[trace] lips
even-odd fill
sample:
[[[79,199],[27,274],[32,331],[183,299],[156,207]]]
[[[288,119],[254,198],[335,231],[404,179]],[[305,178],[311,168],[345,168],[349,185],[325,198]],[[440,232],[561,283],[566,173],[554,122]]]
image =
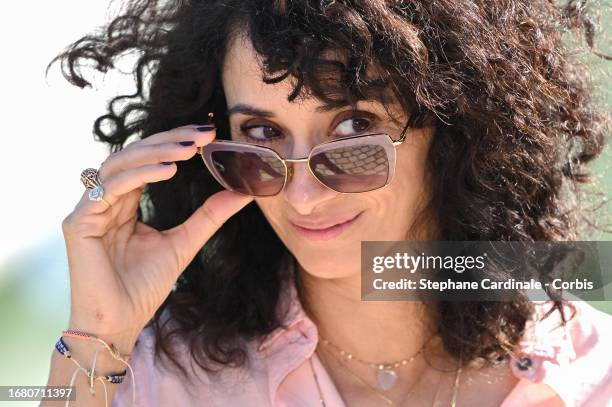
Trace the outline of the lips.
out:
[[[304,229],[319,231],[331,228],[331,227],[345,223],[352,220],[358,216],[362,212],[337,220],[327,220],[314,222],[298,221],[291,221],[294,225]]]
[[[291,222],[299,236],[312,241],[320,241],[329,240],[340,236],[345,231],[351,227],[359,218],[363,211],[355,215],[350,218],[337,221],[326,221],[328,222],[318,224],[319,229],[314,229],[310,223],[311,227],[312,228],[304,227],[299,224]],[[325,228],[320,228],[322,226],[326,226],[331,225]]]

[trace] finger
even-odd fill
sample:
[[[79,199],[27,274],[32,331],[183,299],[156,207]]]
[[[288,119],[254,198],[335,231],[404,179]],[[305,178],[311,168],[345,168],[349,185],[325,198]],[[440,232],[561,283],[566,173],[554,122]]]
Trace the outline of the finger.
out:
[[[107,233],[112,220],[112,211],[104,211],[98,214],[94,214],[93,216],[84,216],[79,209],[80,202],[75,209],[66,217],[62,223],[62,229],[64,237],[67,243],[74,240],[73,237],[79,240],[85,237],[102,237]]]
[[[193,259],[197,253],[219,228],[233,215],[253,200],[253,197],[226,190],[223,190],[212,195],[183,223],[173,228],[162,232],[169,240],[171,244],[179,255],[179,261],[182,267],[178,272],[180,273]]]
[[[137,220],[138,212],[137,210],[140,204],[140,199],[144,188],[136,188],[123,196],[113,207],[113,215],[109,227],[116,232],[118,236],[124,236],[127,232],[127,237],[132,234],[135,220]],[[131,227],[126,227],[127,225],[131,225]]]
[[[155,134],[128,144],[126,148],[133,146],[137,144],[142,145],[158,144],[192,140],[197,142],[197,139],[202,137],[206,138],[210,133],[214,134],[216,130],[212,124],[206,125],[188,125],[161,132]]]
[[[175,175],[177,168],[176,164],[172,163],[170,165],[158,164],[150,164],[134,168],[115,174],[102,183],[104,191],[103,197],[104,201],[91,201],[88,197],[88,191],[86,191],[77,206],[77,211],[83,215],[96,214],[104,212],[117,203],[122,196],[138,188],[143,188],[146,184],[169,179]]]
[[[133,224],[137,219],[137,209],[140,203],[140,197],[145,188],[138,188],[124,195],[125,199],[122,199],[107,210],[97,214],[90,213],[86,215],[82,209],[76,209],[64,220],[64,233],[65,237],[74,235],[79,238],[88,237],[102,237],[109,238],[113,241],[117,241],[117,236],[124,237],[123,242],[131,233],[129,228],[124,227],[129,222],[131,222],[133,231]],[[104,208],[104,203],[99,204]]]
[[[160,144],[137,145],[130,149],[125,149],[112,155],[103,163],[98,172],[101,182],[120,172],[133,168],[143,166],[149,164],[158,164],[164,162],[172,162],[188,160],[196,154],[198,147],[210,143],[214,138],[214,132],[207,132],[205,136],[197,137],[193,145],[182,145],[177,142],[172,142]]]

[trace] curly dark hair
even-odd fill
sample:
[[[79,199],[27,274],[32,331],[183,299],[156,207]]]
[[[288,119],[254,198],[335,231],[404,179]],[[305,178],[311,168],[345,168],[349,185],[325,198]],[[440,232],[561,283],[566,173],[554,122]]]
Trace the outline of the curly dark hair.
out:
[[[94,134],[114,152],[122,149],[130,136],[144,137],[179,126],[205,121],[207,112],[214,112],[218,138],[230,138],[227,108],[221,80],[221,69],[229,41],[239,28],[248,33],[256,51],[263,56],[264,83],[276,83],[290,76],[296,81],[288,100],[295,100],[303,90],[330,107],[345,106],[363,98],[387,103],[386,92],[390,90],[400,103],[412,128],[433,126],[435,131],[427,162],[433,176],[433,196],[425,212],[437,220],[440,240],[545,241],[578,240],[602,225],[595,221],[595,212],[602,204],[587,164],[601,154],[611,120],[594,95],[595,88],[585,66],[572,51],[587,47],[600,57],[611,59],[593,49],[597,22],[583,0],[556,4],[551,0],[417,0],[406,2],[390,0],[279,0],[205,0],[175,1],[135,0],[100,31],[74,42],[51,62],[61,61],[63,75],[76,87],[90,86],[80,69],[92,61],[96,70],[105,72],[128,52],[138,52],[134,70],[137,92],[110,100],[107,113],[95,120]],[[164,353],[180,368],[170,343],[173,336],[187,343],[192,356],[203,369],[210,371],[209,361],[241,367],[247,359],[243,341],[262,337],[283,323],[276,311],[283,282],[292,277],[281,273],[280,261],[289,252],[253,202],[224,224],[182,274],[173,290],[148,324],[155,329],[157,357]],[[475,360],[490,362],[506,359],[522,335],[534,305],[525,299],[508,302],[441,302],[432,310],[438,314],[438,332],[447,351],[465,364]],[[209,196],[221,189],[197,156],[178,164],[178,174],[169,180],[146,185],[138,213],[138,219],[161,231],[183,223]],[[344,62],[322,58],[326,50],[337,50],[347,58]],[[564,303],[559,298],[549,312],[560,311],[565,321]],[[572,46],[562,36],[573,33],[578,43]],[[367,66],[377,67],[374,77],[365,76]],[[170,314],[173,324],[161,318],[164,311]]]

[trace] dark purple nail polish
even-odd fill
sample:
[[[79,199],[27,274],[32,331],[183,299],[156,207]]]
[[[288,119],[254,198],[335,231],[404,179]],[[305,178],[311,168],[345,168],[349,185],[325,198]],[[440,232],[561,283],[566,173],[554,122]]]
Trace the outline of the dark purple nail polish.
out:
[[[174,163],[172,162],[161,162],[161,164],[166,165],[171,165]]]
[[[194,141],[181,141],[177,143],[181,144],[179,145],[186,146],[192,146],[194,143]]]
[[[202,132],[210,131],[214,129],[214,126],[210,125],[206,125],[208,126],[204,126],[196,127],[196,129],[197,131]]]

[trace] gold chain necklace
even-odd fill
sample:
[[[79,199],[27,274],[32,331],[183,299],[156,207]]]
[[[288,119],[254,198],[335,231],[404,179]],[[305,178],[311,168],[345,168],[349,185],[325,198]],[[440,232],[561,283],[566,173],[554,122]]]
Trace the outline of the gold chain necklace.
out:
[[[320,335],[321,344],[333,346],[340,354],[344,358],[348,360],[355,360],[377,370],[377,384],[380,389],[385,390],[390,390],[398,380],[399,376],[395,369],[414,361],[417,356],[423,352],[425,344],[415,353],[409,357],[393,363],[374,363],[365,361],[358,358],[352,354],[343,350],[339,347]]]
[[[347,371],[379,396],[384,399],[388,406],[400,407],[406,399],[414,390],[418,381],[415,382],[407,393],[402,398],[399,404],[395,402],[380,392],[366,381],[357,375],[341,362],[340,365]],[[450,406],[452,407],[456,407],[456,402],[458,393],[459,381],[462,369],[459,367],[456,373],[453,389],[453,393]],[[320,402],[322,407],[326,407],[326,405],[313,364],[311,355],[309,359],[311,368],[317,388]],[[434,406],[438,396],[441,380],[442,382],[442,374],[440,377],[432,403],[432,406]]]
[[[373,386],[365,380],[352,371],[341,361],[335,356],[333,356],[339,363],[342,368],[379,396],[384,399],[388,406],[397,406],[401,404],[413,391],[418,383],[418,380],[415,382],[403,397],[400,403],[396,403]]]

